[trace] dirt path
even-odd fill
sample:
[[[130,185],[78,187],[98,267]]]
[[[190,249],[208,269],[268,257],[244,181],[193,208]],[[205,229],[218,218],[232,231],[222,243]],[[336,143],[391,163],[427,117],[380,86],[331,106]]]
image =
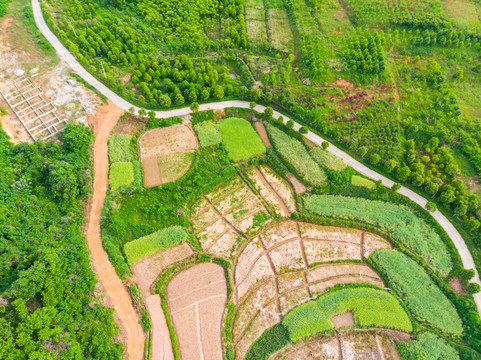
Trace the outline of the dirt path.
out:
[[[107,255],[102,246],[100,235],[100,222],[101,212],[108,187],[108,146],[107,142],[109,135],[123,111],[109,102],[109,105],[100,107],[96,113],[89,118],[89,123],[93,125],[95,136],[93,151],[93,160],[94,178],[92,202],[86,230],[87,244],[89,249],[92,266],[113,308],[124,338],[125,338],[126,354],[129,360],[142,360],[145,337],[136,312],[131,303],[131,299],[110,262]]]

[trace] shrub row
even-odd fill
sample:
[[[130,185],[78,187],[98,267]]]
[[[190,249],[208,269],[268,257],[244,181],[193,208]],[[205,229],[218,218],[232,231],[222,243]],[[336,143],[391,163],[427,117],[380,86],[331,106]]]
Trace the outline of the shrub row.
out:
[[[182,124],[183,122],[182,118],[177,116],[176,117],[166,118],[159,118],[149,119],[146,126],[149,130],[150,129],[162,127],[169,127],[175,124]]]
[[[449,252],[447,250],[445,245],[437,233],[420,218],[407,207],[403,205],[398,205],[381,201],[340,196],[324,195],[314,195],[304,199],[305,206],[307,210],[315,214],[339,218],[352,219],[362,221],[372,225],[378,226],[382,229],[390,233],[393,239],[397,240],[409,249],[417,253],[438,273],[442,276],[447,276],[452,268],[452,264]]]
[[[438,330],[457,336],[461,335],[463,331],[462,323],[458,315],[454,306],[431,279],[421,266],[407,256],[396,250],[388,249],[380,249],[372,253],[369,259],[372,264],[383,276],[387,281],[389,287],[391,288],[403,298],[407,307],[412,313],[416,319]]]
[[[290,166],[295,169],[296,173],[309,184],[319,185],[327,180],[327,175],[310,156],[305,146],[299,141],[291,137],[278,128],[271,124],[266,124],[266,128],[272,144],[273,144],[275,149]]]
[[[173,246],[182,242],[188,239],[188,235],[184,229],[180,226],[173,226],[158,231],[125,244],[124,249],[129,265],[135,264],[138,260],[159,250]]]

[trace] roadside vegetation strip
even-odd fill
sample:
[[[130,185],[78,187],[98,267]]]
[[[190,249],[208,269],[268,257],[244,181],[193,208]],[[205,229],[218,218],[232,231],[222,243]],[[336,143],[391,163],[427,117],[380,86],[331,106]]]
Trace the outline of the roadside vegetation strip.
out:
[[[124,249],[129,265],[133,265],[142,258],[162,249],[167,248],[180,243],[188,239],[188,233],[180,226],[173,226],[158,231],[125,244]]]
[[[358,220],[373,225],[378,226],[383,230],[389,232],[392,238],[416,253],[440,275],[444,277],[448,275],[452,267],[450,255],[440,237],[434,230],[405,206],[375,200],[329,195],[315,195],[304,198],[304,202],[307,210],[315,214],[337,218]]]
[[[310,184],[318,185],[326,181],[327,181],[327,175],[310,156],[305,146],[299,141],[288,135],[273,125],[269,124],[266,124],[266,128],[273,144],[276,150],[291,167],[295,169],[297,174]]]
[[[248,159],[255,155],[266,153],[266,149],[261,139],[251,124],[247,120],[239,118],[227,118],[216,124],[222,138],[222,142],[226,149],[230,159],[235,162]]]
[[[431,359],[454,360],[460,360],[460,357],[458,353],[448,342],[441,338],[430,332],[423,332],[417,335],[416,340],[405,342],[401,342],[397,344],[398,352],[402,359],[410,360],[419,359]]]
[[[131,185],[134,181],[134,168],[132,162],[115,162],[110,165],[109,178],[110,188],[112,192],[123,186]]]
[[[289,312],[280,323],[266,330],[250,347],[245,359],[254,360],[262,360],[267,359],[269,355],[279,350],[289,343],[308,338],[316,334],[334,329],[334,325],[331,320],[333,316],[353,311],[356,325],[364,328],[373,327],[379,327],[411,332],[413,328],[409,316],[401,304],[395,297],[384,290],[374,287],[358,287],[335,289],[320,296],[316,300],[305,303],[296,307]]]
[[[340,171],[345,170],[348,166],[344,161],[320,147],[314,147],[310,152],[311,157],[321,166],[327,168],[331,170]]]
[[[205,121],[194,125],[194,129],[198,136],[201,147],[210,146],[214,145],[219,144],[222,140],[221,136],[214,122],[212,121]]]
[[[463,326],[454,306],[441,291],[421,266],[407,256],[396,250],[388,249],[381,249],[373,252],[369,258],[374,268],[378,270],[386,280],[389,287],[391,288],[402,297],[407,307],[417,320],[445,333],[457,336],[461,336],[463,332]]]
[[[376,184],[372,181],[361,176],[357,175],[352,175],[351,180],[351,184],[354,186],[358,186],[367,188],[371,190],[375,189],[376,188]]]
[[[108,143],[109,151],[108,149],[109,163],[132,161],[132,155],[130,149],[131,142],[133,137],[129,135],[125,134],[121,134],[119,135],[113,135],[109,138]]]

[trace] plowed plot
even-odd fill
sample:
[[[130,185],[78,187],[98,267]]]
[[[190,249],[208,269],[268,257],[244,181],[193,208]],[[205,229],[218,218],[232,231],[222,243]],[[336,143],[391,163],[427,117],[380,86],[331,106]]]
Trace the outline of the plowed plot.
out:
[[[195,202],[191,210],[191,219],[195,235],[199,241],[203,250],[217,256],[230,259],[236,245],[241,239],[256,231],[260,227],[271,221],[270,210],[266,207],[261,199],[240,176],[236,175],[211,191]],[[268,199],[277,199],[274,194]]]
[[[190,128],[186,126],[180,126],[168,128],[159,128],[146,132],[141,138],[139,142],[139,147],[142,164],[144,170],[145,186],[149,187],[163,184],[179,178],[188,170],[194,158],[193,154],[198,148],[198,144],[196,136]]]
[[[380,276],[370,267],[361,261],[364,245],[369,253],[379,248],[390,246],[388,242],[376,235],[359,230],[310,224],[288,220],[271,226],[246,243],[237,256],[234,268],[234,300],[237,306],[233,327],[234,348],[237,358],[242,358],[250,345],[271,323],[280,321],[281,316],[296,306],[309,300],[326,289],[340,283],[366,283],[384,287],[384,283]],[[326,263],[333,260],[346,260],[346,262]],[[356,259],[360,262],[351,262]]]
[[[392,334],[396,332],[385,331],[381,334],[377,334],[372,331],[352,330],[343,330],[337,335],[327,334],[299,342],[294,345],[289,345],[269,357],[269,360],[299,360],[310,359],[335,360],[348,359],[352,360],[367,359],[371,360],[400,359],[395,347],[390,339],[390,335],[403,336],[403,334]]]
[[[263,176],[273,189],[283,201],[287,207],[290,213],[296,211],[296,206],[295,201],[292,190],[288,183],[269,167],[261,164],[258,168]]]
[[[185,360],[196,359],[210,359],[214,360],[223,358],[221,340],[221,323],[227,297],[226,281],[222,267],[214,264],[207,263],[197,265],[176,275],[168,285],[167,294],[169,308],[179,345],[180,357]]]

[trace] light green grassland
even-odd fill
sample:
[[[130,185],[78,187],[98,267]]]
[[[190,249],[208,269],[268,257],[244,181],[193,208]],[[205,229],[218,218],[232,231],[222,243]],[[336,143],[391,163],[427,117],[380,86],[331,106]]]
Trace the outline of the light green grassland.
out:
[[[134,173],[133,164],[130,162],[116,162],[111,164],[109,173],[109,177],[110,189],[114,191],[123,186],[126,186],[132,184],[134,180]]]

